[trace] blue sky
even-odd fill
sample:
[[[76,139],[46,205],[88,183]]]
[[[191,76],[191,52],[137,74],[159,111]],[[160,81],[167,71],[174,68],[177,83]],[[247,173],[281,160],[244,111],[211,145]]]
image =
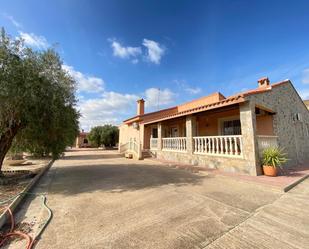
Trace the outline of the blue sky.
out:
[[[170,106],[218,91],[222,92],[225,96],[256,87],[258,78],[268,76],[272,82],[290,78],[303,98],[309,98],[309,1],[294,1],[180,1],[140,1],[112,0],[108,1],[66,0],[41,1],[37,0],[8,0],[0,2],[0,23],[13,37],[22,36],[26,44],[37,49],[43,49],[54,45],[63,59],[66,69],[78,82],[79,108],[83,116],[80,121],[82,128],[89,130],[92,126],[105,123],[119,124],[122,120],[135,114],[137,97],[145,97],[147,112]]]

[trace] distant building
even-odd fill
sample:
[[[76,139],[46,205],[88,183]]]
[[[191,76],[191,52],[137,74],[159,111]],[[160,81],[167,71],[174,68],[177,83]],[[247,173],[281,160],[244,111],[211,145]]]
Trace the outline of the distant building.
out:
[[[304,102],[308,109],[309,111],[309,100],[304,100]]]
[[[120,133],[119,138],[119,152],[127,154],[131,153],[138,158],[149,156],[173,162],[179,162],[211,168],[218,168],[226,171],[246,173],[253,175],[261,175],[261,156],[264,149],[270,146],[281,146],[288,155],[289,160],[286,165],[294,166],[309,161],[309,112],[289,79],[271,85],[268,78],[263,78],[258,81],[258,88],[228,97],[224,97],[221,93],[216,93],[173,107],[150,113],[144,113],[144,99],[138,100],[137,105],[137,115],[126,120],[119,126]],[[304,102],[308,107],[308,101]]]
[[[79,135],[76,139],[75,146],[77,148],[84,148],[91,147],[91,145],[88,139],[89,132],[88,134],[88,132],[84,132],[84,130],[82,130]]]

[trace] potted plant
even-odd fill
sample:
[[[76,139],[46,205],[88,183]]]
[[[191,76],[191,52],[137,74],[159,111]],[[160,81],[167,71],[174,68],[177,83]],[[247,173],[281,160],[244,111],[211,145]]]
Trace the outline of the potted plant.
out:
[[[266,148],[263,152],[263,171],[265,175],[270,176],[277,176],[277,168],[280,167],[281,169],[282,164],[286,162],[288,159],[287,160],[286,155],[283,151],[283,150],[277,147],[268,147],[270,148]]]

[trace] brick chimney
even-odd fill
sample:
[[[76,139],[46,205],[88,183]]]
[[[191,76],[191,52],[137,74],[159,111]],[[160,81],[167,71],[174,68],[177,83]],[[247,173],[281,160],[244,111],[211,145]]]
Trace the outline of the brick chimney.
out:
[[[268,77],[264,77],[258,80],[258,88],[266,88],[270,86],[270,81]]]
[[[143,115],[144,113],[144,103],[145,103],[144,99],[141,99],[137,100],[137,115]]]

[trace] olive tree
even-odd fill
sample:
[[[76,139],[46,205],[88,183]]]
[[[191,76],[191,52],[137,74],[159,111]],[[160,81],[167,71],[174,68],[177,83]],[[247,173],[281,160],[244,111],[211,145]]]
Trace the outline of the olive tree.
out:
[[[89,136],[88,136],[91,143],[98,147],[103,144],[103,145],[108,146],[115,146],[118,141],[119,133],[118,127],[111,125],[107,124],[107,125],[93,127],[90,132]]]
[[[118,141],[119,134],[119,130],[118,127],[111,125],[104,125],[102,131],[101,135],[102,139],[102,144],[104,144],[106,146],[115,146]]]
[[[89,141],[90,141],[93,146],[100,147],[102,144],[102,139],[101,135],[103,128],[103,126],[97,126],[92,128],[91,129],[91,130],[88,136]]]
[[[45,51],[35,51],[25,46],[22,40],[10,38],[2,28],[0,40],[0,171],[5,156],[11,147],[18,148],[21,150],[44,155],[52,155],[55,159],[65,150],[66,146],[71,145],[78,133],[78,122],[79,114],[75,108],[76,104],[75,91],[75,82],[62,67],[62,62],[59,56],[52,48]]]

